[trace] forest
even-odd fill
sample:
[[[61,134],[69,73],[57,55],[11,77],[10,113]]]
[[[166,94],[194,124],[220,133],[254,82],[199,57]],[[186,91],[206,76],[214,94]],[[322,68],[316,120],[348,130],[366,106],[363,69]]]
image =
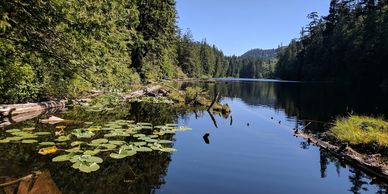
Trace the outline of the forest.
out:
[[[320,17],[314,12],[307,16],[311,21],[307,26],[302,29],[300,38],[292,41],[288,46],[279,50],[279,61],[276,68],[276,76],[282,79],[317,81],[339,81],[349,83],[360,83],[365,82],[382,85],[388,85],[388,68],[387,64],[388,58],[388,0],[331,0],[329,12],[328,16]]]
[[[363,82],[370,82],[383,85],[388,83],[386,62],[388,58],[388,0],[332,0],[328,16],[319,17],[315,11],[307,16],[312,21],[301,30],[301,37],[293,40],[288,46],[270,50],[253,49],[240,56],[225,56],[217,46],[209,44],[206,40],[196,41],[189,29],[183,32],[177,25],[176,0],[154,1],[142,0],[94,1],[90,0],[84,1],[71,0],[67,1],[47,0],[15,0],[0,2],[0,103],[8,103],[61,98],[72,98],[80,96],[94,89],[106,91],[120,92],[128,90],[130,85],[159,80],[179,78],[200,78],[223,77],[252,78],[275,78],[289,80]]]
[[[216,46],[208,44],[205,40],[200,42],[194,41],[189,30],[183,35],[177,25],[176,0],[154,1],[142,0],[94,1],[90,0],[84,1],[71,0],[67,1],[47,0],[12,0],[14,1],[0,1],[0,103],[23,102],[48,99],[80,96],[93,89],[118,92],[127,90],[131,84],[140,83],[152,80],[192,77],[196,78],[205,77],[270,77],[274,71],[274,63],[270,58],[265,62],[255,59],[241,59],[237,57],[226,57]],[[261,66],[266,71],[260,72]]]

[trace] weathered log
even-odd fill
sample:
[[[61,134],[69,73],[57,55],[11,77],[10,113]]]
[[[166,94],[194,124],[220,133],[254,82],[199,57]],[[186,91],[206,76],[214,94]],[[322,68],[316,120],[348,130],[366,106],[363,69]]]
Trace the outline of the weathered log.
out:
[[[347,147],[342,151],[339,146],[334,145],[328,142],[322,140],[312,135],[299,131],[294,136],[300,137],[312,143],[325,150],[326,150],[334,156],[345,161],[346,162],[360,169],[369,174],[382,179],[388,181],[388,164],[384,162],[378,155],[371,156],[371,155],[362,154],[356,151],[349,147]]]
[[[64,108],[65,106],[65,101],[49,101],[47,102],[33,103],[21,104],[1,105],[0,106],[0,115],[3,117],[7,116],[11,116],[31,112],[43,111],[51,109]]]
[[[164,90],[162,90],[162,86],[158,85],[156,86],[148,87],[148,88],[140,90],[134,91],[130,93],[123,96],[126,99],[135,98],[149,95],[152,96],[158,96],[160,92],[161,94],[162,92],[163,96],[166,91]]]

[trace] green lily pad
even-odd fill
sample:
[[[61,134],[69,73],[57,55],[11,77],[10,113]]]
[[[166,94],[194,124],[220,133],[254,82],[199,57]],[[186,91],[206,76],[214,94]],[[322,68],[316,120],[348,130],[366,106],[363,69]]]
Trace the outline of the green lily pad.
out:
[[[73,155],[69,154],[67,155],[61,155],[53,158],[52,161],[55,162],[61,162],[68,161],[73,158]]]
[[[118,153],[112,153],[111,152],[110,157],[116,159],[120,159],[131,156],[135,155],[137,152],[133,150],[130,150],[120,149]]]
[[[87,150],[83,153],[86,155],[90,155],[93,156],[98,154],[100,151],[101,150]]]
[[[154,139],[154,138],[158,138],[160,136],[156,135],[150,135],[147,137]]]
[[[152,126],[152,123],[137,123],[137,125],[146,126]]]
[[[137,146],[143,146],[147,144],[146,142],[134,142],[133,144]]]
[[[7,137],[6,139],[10,141],[19,141],[23,139],[23,137],[13,136],[15,137]]]
[[[23,128],[22,131],[32,131],[36,128],[32,127],[28,127],[30,128]]]
[[[22,130],[16,129],[9,129],[11,130],[6,130],[7,134],[8,133],[20,132]]]
[[[103,161],[103,159],[95,156],[87,155],[76,155],[74,156],[69,160],[74,163],[78,162],[85,163],[102,163]]]
[[[0,143],[9,143],[11,141],[8,139],[2,139],[1,138]]]
[[[42,136],[47,135],[51,135],[51,133],[49,132],[37,132],[33,134],[35,135]]]
[[[116,148],[117,146],[113,144],[101,144],[101,146],[106,148],[107,150],[111,150]]]
[[[118,146],[122,145],[126,143],[125,141],[118,141],[112,140],[114,141],[109,141],[109,144],[118,145]]]
[[[73,153],[78,153],[82,152],[79,147],[75,147],[70,149],[65,150],[66,152]]]
[[[134,135],[133,136],[133,137],[138,138],[145,137],[145,135],[143,134],[136,134]]]
[[[81,144],[86,144],[86,142],[80,141],[74,141],[76,142],[72,142],[70,145],[74,147],[74,146],[83,145]]]
[[[77,162],[72,165],[72,167],[75,169],[77,169],[81,171],[82,172],[88,173],[96,171],[101,167],[96,163],[86,164],[81,162]]]
[[[155,139],[154,139],[146,139],[145,141],[150,143],[154,143],[159,141]]]
[[[76,129],[71,133],[74,135],[78,138],[90,138],[95,135],[93,132],[83,129]]]
[[[51,146],[56,144],[53,142],[42,142],[40,143],[39,144],[39,145],[44,146]]]
[[[96,140],[92,140],[91,143],[94,144],[103,144],[109,142],[109,140],[107,139],[94,139]]]
[[[54,140],[57,141],[62,142],[69,141],[70,140],[70,136],[60,136],[56,139]]]
[[[173,142],[169,140],[168,140],[159,140],[158,143],[163,144],[169,144]]]

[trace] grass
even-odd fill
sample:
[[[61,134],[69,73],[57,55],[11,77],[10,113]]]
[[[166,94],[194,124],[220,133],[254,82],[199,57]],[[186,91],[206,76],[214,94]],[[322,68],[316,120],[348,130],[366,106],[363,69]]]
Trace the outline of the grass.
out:
[[[352,115],[347,118],[341,118],[336,120],[333,127],[330,130],[330,134],[332,135],[340,141],[349,143],[351,145],[376,145],[382,148],[388,148],[388,122],[380,118],[376,118],[361,116]]]

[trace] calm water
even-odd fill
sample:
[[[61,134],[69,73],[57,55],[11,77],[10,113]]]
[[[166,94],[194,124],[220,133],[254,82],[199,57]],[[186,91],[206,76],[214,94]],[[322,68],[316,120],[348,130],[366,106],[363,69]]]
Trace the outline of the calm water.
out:
[[[70,168],[68,164],[50,163],[50,157],[41,157],[28,145],[13,144],[0,146],[0,176],[20,177],[35,169],[48,169],[58,187],[65,193],[158,193],[163,194],[234,193],[293,193],[297,194],[326,193],[386,193],[388,187],[382,182],[372,178],[360,171],[340,162],[329,154],[305,143],[302,139],[294,137],[291,129],[297,126],[302,127],[311,121],[311,124],[305,129],[317,133],[327,130],[329,123],[338,116],[345,116],[349,113],[382,116],[388,116],[387,92],[371,87],[349,87],[324,84],[311,84],[267,81],[239,80],[228,81],[222,80],[215,83],[186,83],[182,85],[201,85],[209,90],[211,94],[218,92],[223,96],[222,101],[230,105],[232,112],[229,116],[215,115],[215,124],[207,112],[190,112],[185,110],[140,104],[132,104],[108,113],[87,113],[81,110],[71,110],[57,115],[69,119],[79,119],[105,123],[103,122],[121,119],[132,119],[138,122],[151,122],[155,124],[174,122],[191,127],[192,131],[177,134],[173,136],[174,146],[178,151],[171,154],[146,153],[122,160],[106,159],[99,171],[91,174],[83,174]],[[36,120],[32,120],[12,127],[35,125]],[[208,143],[202,136],[209,132]],[[47,126],[37,125],[42,128]]]

